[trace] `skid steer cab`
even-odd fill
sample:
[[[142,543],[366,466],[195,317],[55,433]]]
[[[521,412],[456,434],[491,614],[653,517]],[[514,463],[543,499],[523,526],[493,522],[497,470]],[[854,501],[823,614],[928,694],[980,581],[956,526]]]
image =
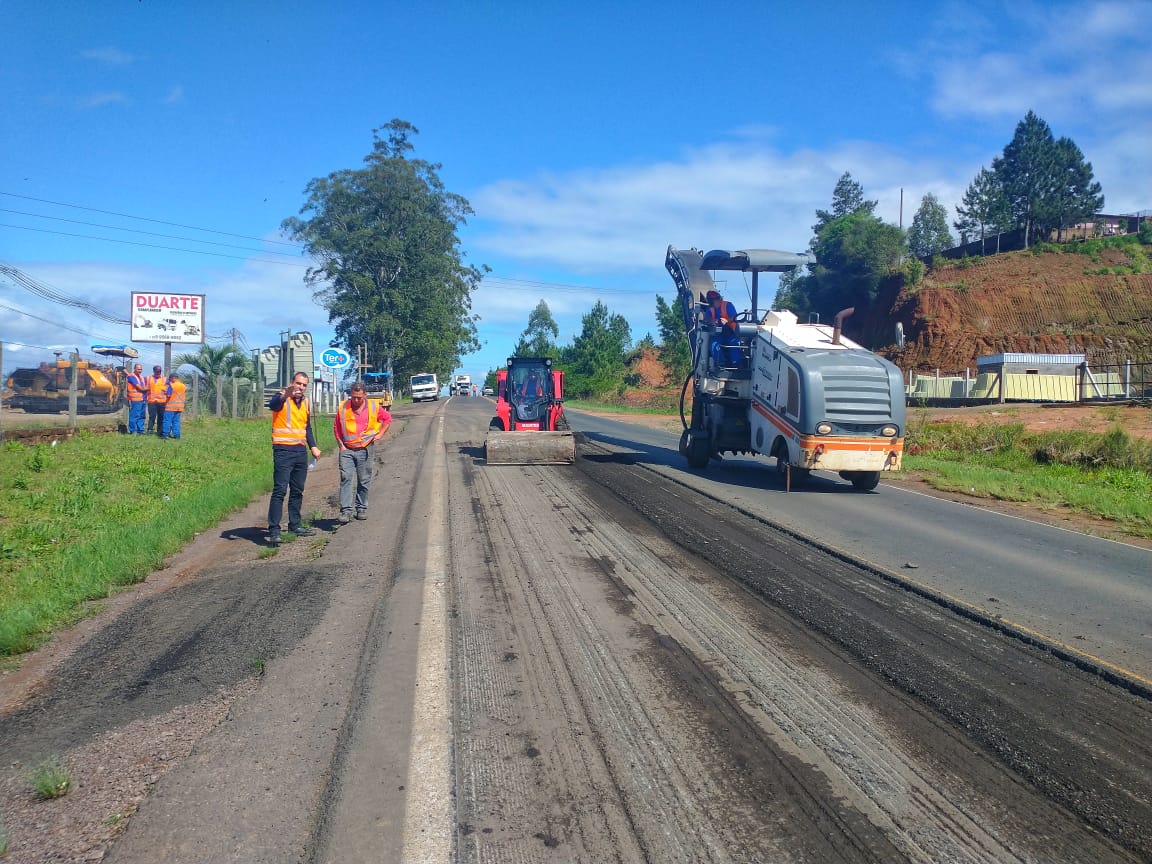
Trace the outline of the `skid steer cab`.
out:
[[[554,369],[552,358],[513,358],[508,359],[507,369],[498,371],[497,412],[491,423],[486,442],[486,459],[491,464],[532,464],[571,463],[575,461],[575,442],[563,410],[564,372]]]

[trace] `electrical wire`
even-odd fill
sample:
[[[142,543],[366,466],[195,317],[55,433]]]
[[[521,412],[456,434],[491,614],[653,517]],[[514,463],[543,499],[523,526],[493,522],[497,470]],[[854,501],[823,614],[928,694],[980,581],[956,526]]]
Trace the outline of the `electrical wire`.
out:
[[[0,195],[15,198],[82,210],[158,224],[249,240],[288,246],[295,248],[302,248],[300,244],[287,241],[267,240],[246,235],[162,220],[138,216],[107,210],[45,199],[8,192],[0,191]]]
[[[263,259],[204,250],[186,249],[177,247],[104,237],[23,226],[0,223],[0,228],[8,228],[82,239],[86,239],[172,251],[249,261],[256,263],[272,264],[305,268],[311,265],[300,262],[280,261]],[[285,254],[283,253],[267,253],[271,254]]]
[[[248,251],[256,253],[298,258],[300,253],[281,252],[274,250],[254,249],[250,247],[210,240],[205,240],[117,226],[33,213],[5,208],[0,208],[0,213],[7,213],[75,224],[98,228],[120,231],[188,242],[192,242]],[[22,228],[27,226],[4,226]]]
[[[109,323],[120,324],[130,324],[129,319],[121,318],[81,300],[66,295],[49,285],[26,274],[14,267],[0,263],[0,275],[6,276],[21,286],[35,294],[51,301],[83,310]]]

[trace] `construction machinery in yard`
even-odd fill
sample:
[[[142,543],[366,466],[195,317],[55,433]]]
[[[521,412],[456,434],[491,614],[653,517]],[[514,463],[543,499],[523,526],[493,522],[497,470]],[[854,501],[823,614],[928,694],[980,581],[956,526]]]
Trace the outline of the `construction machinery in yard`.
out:
[[[22,410],[26,413],[51,414],[69,410],[70,391],[73,373],[76,377],[76,409],[78,414],[100,414],[113,413],[122,407],[126,375],[124,370],[113,365],[98,365],[88,360],[78,359],[74,373],[71,360],[58,355],[54,362],[41,362],[38,367],[18,368],[7,378],[6,387],[12,394],[5,399],[6,407]],[[98,347],[93,349],[96,353],[127,358],[139,357],[135,349]]]
[[[838,313],[833,324],[800,323],[790,311],[770,311],[762,315],[758,307],[759,273],[785,273],[813,261],[807,254],[762,250],[682,250],[669,246],[665,264],[675,283],[693,359],[692,370],[681,391],[682,432],[679,448],[691,467],[702,470],[725,453],[772,456],[786,490],[808,478],[813,470],[836,472],[858,490],[874,490],[883,472],[900,470],[905,428],[905,395],[902,373],[895,365],[843,336],[842,325],[851,308]],[[710,271],[733,271],[751,275],[751,306],[728,327],[709,323],[703,313],[708,293],[717,289]],[[692,388],[690,420],[684,413],[689,384]]]
[[[508,358],[507,368],[497,371],[497,415],[492,419],[485,443],[486,460],[488,464],[572,464],[575,460],[575,439],[563,410],[564,372],[553,368],[552,358],[524,357]]]

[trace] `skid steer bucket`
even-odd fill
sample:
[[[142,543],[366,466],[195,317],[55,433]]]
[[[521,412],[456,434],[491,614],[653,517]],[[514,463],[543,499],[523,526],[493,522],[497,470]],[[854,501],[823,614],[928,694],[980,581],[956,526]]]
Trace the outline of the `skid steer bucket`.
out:
[[[490,431],[484,444],[487,464],[522,465],[551,464],[572,464],[575,460],[575,436],[569,431],[512,432]]]

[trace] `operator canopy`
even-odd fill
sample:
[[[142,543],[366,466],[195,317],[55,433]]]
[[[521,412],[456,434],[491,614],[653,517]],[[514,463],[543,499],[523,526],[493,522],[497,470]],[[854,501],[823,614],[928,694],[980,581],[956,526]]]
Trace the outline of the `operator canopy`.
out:
[[[700,265],[701,270],[727,270],[759,272],[787,272],[803,265],[814,263],[814,259],[809,254],[760,249],[747,250],[712,250],[703,255]]]

